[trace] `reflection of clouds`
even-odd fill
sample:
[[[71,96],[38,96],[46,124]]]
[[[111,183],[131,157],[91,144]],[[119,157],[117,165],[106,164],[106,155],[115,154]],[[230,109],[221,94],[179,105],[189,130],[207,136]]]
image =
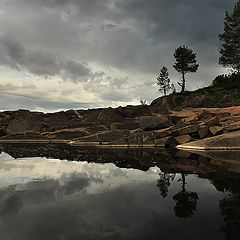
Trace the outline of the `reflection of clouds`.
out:
[[[3,215],[13,215],[17,214],[20,209],[21,209],[23,205],[21,197],[17,194],[12,194],[14,195],[11,195],[2,202],[1,200],[0,211],[0,216]]]
[[[16,160],[5,154],[0,154],[0,168],[7,170],[0,172],[1,187],[0,192],[0,229],[1,239],[8,240],[40,240],[67,239],[71,240],[80,239],[139,239],[156,239],[160,237],[164,239],[185,238],[190,234],[188,229],[185,233],[173,213],[174,204],[172,197],[179,189],[178,174],[169,190],[169,196],[162,201],[156,185],[160,170],[156,167],[150,169],[146,172],[134,169],[121,169],[112,164],[101,164],[82,162],[64,161],[41,158],[29,158]],[[187,178],[188,189],[198,190],[199,198],[207,204],[199,204],[199,212],[206,215],[204,223],[204,233],[202,229],[202,217],[198,218],[191,222],[191,229],[195,234],[195,240],[202,239],[207,235],[212,240],[216,235],[214,229],[218,230],[218,224],[216,220],[219,216],[216,209],[218,200],[222,196],[210,189],[208,180],[200,180],[193,175]]]
[[[61,185],[57,180],[50,179],[37,182],[30,182],[25,185],[24,189],[16,190],[16,187],[10,187],[0,192],[0,230],[1,238],[5,240],[10,240],[14,239],[23,240],[29,240],[76,239],[146,239],[147,237],[151,239],[158,239],[160,235],[162,239],[173,239],[177,237],[180,239],[186,239],[194,231],[196,240],[201,239],[207,235],[210,239],[214,239],[215,234],[214,229],[218,229],[218,222],[215,221],[217,217],[215,202],[219,200],[214,193],[205,199],[208,204],[209,209],[204,213],[208,215],[203,223],[210,227],[203,226],[202,218],[201,217],[190,222],[185,222],[186,225],[191,224],[191,231],[182,231],[182,226],[177,219],[172,213],[173,206],[170,198],[165,201],[160,201],[159,194],[155,186],[155,182],[144,182],[137,184],[131,184],[115,188],[108,191],[99,192],[98,194],[87,194],[86,190],[89,186],[86,180],[79,178],[74,174],[72,178],[65,182],[65,185]],[[74,189],[70,188],[73,182]],[[80,186],[78,190],[74,187]],[[201,231],[203,227],[205,231]]]
[[[106,164],[102,165],[94,163],[80,162],[68,161],[51,159],[39,158],[14,159],[3,152],[0,156],[0,186],[6,186],[12,184],[21,184],[29,182],[35,179],[39,180],[44,179],[55,179],[62,185],[67,184],[69,179],[73,179],[73,175],[87,179],[99,179],[98,183],[94,182],[88,190],[89,192],[100,191],[105,189],[114,188],[120,185],[123,185],[131,183],[137,183],[155,180],[157,177],[156,171],[160,170],[157,168],[146,173],[140,171],[135,169],[129,169],[131,170],[117,168],[114,164]]]

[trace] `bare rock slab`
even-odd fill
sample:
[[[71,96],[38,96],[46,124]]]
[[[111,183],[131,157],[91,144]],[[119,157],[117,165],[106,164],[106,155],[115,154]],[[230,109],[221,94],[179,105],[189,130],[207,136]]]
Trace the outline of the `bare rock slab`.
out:
[[[227,133],[212,137],[201,140],[196,141],[180,145],[177,146],[177,148],[184,149],[204,150],[240,150],[240,131],[236,131],[236,132]]]

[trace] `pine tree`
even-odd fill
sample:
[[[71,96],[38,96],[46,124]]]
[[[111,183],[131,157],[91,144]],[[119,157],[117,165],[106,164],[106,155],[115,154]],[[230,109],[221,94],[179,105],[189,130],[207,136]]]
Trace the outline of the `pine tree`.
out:
[[[182,78],[181,82],[178,82],[178,83],[182,89],[181,90],[182,93],[183,91],[184,93],[186,84],[185,79],[185,74],[188,73],[192,72],[196,72],[199,66],[200,65],[196,63],[196,53],[192,52],[194,51],[185,46],[179,46],[175,51],[174,56],[176,60],[176,63],[172,66],[176,69],[175,70],[182,74]]]
[[[160,72],[159,76],[157,78],[157,84],[159,87],[159,92],[163,92],[165,97],[168,91],[169,91],[171,87],[170,86],[170,82],[168,70],[164,65]]]
[[[223,43],[220,52],[221,55],[219,59],[219,64],[223,65],[225,67],[230,67],[235,71],[240,72],[240,1],[238,1],[235,5],[235,6],[232,13],[226,12],[224,23],[224,32],[221,34],[219,34],[219,38]]]

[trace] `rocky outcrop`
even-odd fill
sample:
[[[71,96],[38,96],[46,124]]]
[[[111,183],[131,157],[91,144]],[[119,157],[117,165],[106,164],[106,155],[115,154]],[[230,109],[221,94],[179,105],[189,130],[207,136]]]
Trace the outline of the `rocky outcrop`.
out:
[[[183,149],[205,150],[240,150],[240,131],[238,131],[234,132],[220,135],[218,136],[212,137],[197,141],[181,145],[178,146],[178,148]]]
[[[0,113],[0,142],[15,140],[21,143],[21,139],[31,141],[31,139],[35,141],[40,140],[63,143],[68,142],[77,145],[90,144],[119,146],[119,145],[127,147],[131,146],[146,147],[173,147],[204,139],[215,136],[222,136],[228,133],[240,130],[240,107],[218,108],[190,108],[179,111],[173,111],[169,110],[164,114],[151,112],[151,106],[142,105],[140,106],[131,106],[115,108],[80,110],[70,110],[65,112],[47,113],[33,112],[22,110],[11,112],[9,111]]]
[[[208,87],[204,88],[191,92],[187,92],[171,94],[167,96],[160,97],[156,99],[150,104],[150,108],[152,112],[159,113],[165,113],[169,111],[178,110],[176,111],[182,110],[188,108],[224,108],[233,106],[239,102],[240,88],[236,87],[231,89],[227,89],[217,88],[213,86]]]

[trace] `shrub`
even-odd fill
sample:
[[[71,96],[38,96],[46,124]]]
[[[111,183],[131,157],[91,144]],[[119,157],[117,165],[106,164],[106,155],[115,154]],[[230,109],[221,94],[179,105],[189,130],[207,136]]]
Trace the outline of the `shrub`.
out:
[[[240,88],[240,73],[234,73],[230,75],[220,75],[215,78],[212,83],[213,87],[215,87],[223,89],[227,89]]]

